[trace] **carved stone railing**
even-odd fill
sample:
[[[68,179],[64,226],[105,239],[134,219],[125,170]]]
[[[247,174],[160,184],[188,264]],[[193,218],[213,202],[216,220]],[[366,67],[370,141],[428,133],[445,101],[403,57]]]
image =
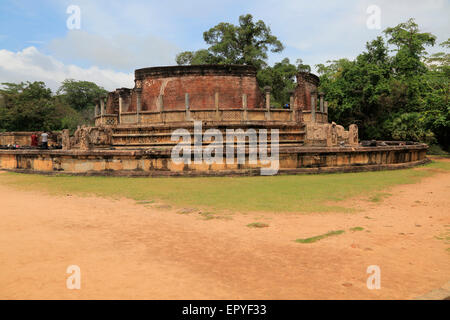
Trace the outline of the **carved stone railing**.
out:
[[[98,115],[95,119],[95,126],[104,125],[129,124],[139,124],[176,123],[182,122],[197,121],[222,122],[224,123],[231,122],[261,121],[280,122],[289,122],[300,123],[303,121],[301,109],[285,109],[275,108],[265,109],[228,108],[226,109],[186,109],[154,111],[126,112],[122,112],[120,116],[108,114],[104,115]]]
[[[95,118],[95,124],[96,126],[105,125],[117,125],[119,122],[118,115],[114,114],[103,114],[105,115],[100,115]]]

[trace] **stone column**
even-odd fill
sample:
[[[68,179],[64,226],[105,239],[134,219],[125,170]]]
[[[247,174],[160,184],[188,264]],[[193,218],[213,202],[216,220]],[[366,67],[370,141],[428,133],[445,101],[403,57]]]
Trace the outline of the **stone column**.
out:
[[[315,123],[316,121],[316,94],[317,93],[313,92],[311,94],[311,122]]]
[[[95,106],[94,115],[96,119],[99,114],[99,99],[96,99],[95,102]]]
[[[216,119],[217,121],[221,121],[220,113],[219,108],[219,92],[216,91],[215,94],[215,105],[216,115]]]
[[[328,114],[328,102],[326,101],[324,101],[324,113],[327,114]]]
[[[122,94],[123,93],[119,92],[119,123],[121,123],[121,116],[123,109],[122,111],[123,105],[123,101]]]
[[[163,95],[159,95],[158,97],[158,101],[157,108],[160,114],[160,120],[162,124],[164,121],[163,113],[164,109],[164,97]]]
[[[270,111],[270,99],[271,87],[269,86],[265,86],[264,89],[265,93],[266,105],[266,110],[269,111]]]
[[[349,127],[349,144],[353,146],[359,145],[358,144],[358,126],[355,124],[351,124]]]
[[[70,150],[71,148],[70,134],[68,129],[64,129],[63,131],[62,129],[62,149],[65,150]]]
[[[324,95],[326,95],[322,92],[320,92],[319,95],[320,103],[319,101],[320,105],[320,112],[324,112]]]
[[[142,109],[141,100],[142,89],[141,88],[137,88],[135,89],[136,95],[136,113],[137,121],[135,122],[139,123],[141,122],[140,119],[140,114]]]
[[[269,86],[265,86],[264,88],[266,100],[266,120],[271,120],[270,109],[270,97],[271,87]]]
[[[243,121],[247,121],[248,120],[248,116],[247,101],[247,96],[248,95],[244,94],[242,96],[242,100],[243,116]]]
[[[104,124],[103,121],[103,117],[105,113],[105,100],[104,102],[105,97],[103,96],[102,95],[99,99],[100,105],[100,113],[101,119],[100,123],[103,125]]]
[[[186,113],[185,118],[186,116],[186,121],[191,121],[191,116],[189,102],[189,94],[187,93],[185,93],[185,107]]]
[[[290,96],[289,105],[291,113],[291,121],[295,121],[296,117],[296,111],[294,105],[294,96],[295,90],[289,90],[288,92]]]

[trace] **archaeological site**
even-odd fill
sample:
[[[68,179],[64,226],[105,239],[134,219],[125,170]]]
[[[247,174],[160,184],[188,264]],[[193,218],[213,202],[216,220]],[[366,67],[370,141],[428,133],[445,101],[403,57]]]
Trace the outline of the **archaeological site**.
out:
[[[328,104],[322,92],[318,91],[319,78],[311,73],[301,72],[297,73],[297,87],[290,92],[290,103],[281,109],[271,106],[271,87],[259,90],[254,67],[238,65],[194,65],[144,68],[135,71],[135,88],[120,88],[98,99],[95,114],[95,127],[79,127],[71,136],[68,130],[55,134],[48,150],[29,147],[31,133],[0,133],[0,145],[20,145],[22,148],[0,149],[0,168],[17,172],[62,173],[88,175],[170,176],[209,175],[255,175],[265,164],[260,161],[249,161],[249,132],[267,132],[268,152],[274,151],[271,132],[278,132],[277,146],[279,174],[331,172],[346,172],[403,168],[425,163],[428,145],[403,141],[381,141],[359,142],[358,137],[358,127],[354,124],[347,128],[328,120]],[[173,132],[180,128],[189,133],[188,143],[195,145],[194,127],[197,122],[201,124],[202,135],[214,129],[224,133],[234,130],[236,140],[242,144],[246,161],[227,161],[210,163],[191,161],[181,163],[174,161],[171,156],[173,148],[180,142],[173,138]],[[212,143],[218,143],[213,139],[204,139],[196,146],[199,153]]]

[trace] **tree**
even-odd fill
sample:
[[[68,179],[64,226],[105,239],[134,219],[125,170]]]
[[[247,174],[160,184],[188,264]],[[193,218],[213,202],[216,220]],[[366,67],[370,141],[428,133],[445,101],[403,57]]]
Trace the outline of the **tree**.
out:
[[[407,21],[399,24],[395,27],[385,29],[384,32],[388,39],[388,43],[396,46],[396,54],[393,63],[395,72],[399,74],[408,75],[412,75],[426,72],[425,64],[422,59],[426,54],[425,47],[435,45],[436,37],[430,33],[421,33],[418,26],[412,18]]]
[[[4,105],[0,109],[0,129],[4,131],[28,131],[51,130],[59,126],[58,120],[55,112],[56,108],[52,100],[51,90],[45,87],[43,82],[32,82],[22,83],[17,84],[11,83],[1,83],[5,87],[0,90],[0,94],[4,97]]]
[[[79,125],[90,123],[83,116],[84,111],[78,111],[71,107],[66,101],[67,97],[65,95],[59,96],[54,96],[49,88],[46,88],[45,83],[41,82],[23,82],[18,84],[12,83],[2,83],[3,87],[0,91],[0,131],[49,131],[65,129],[67,128],[73,130]]]
[[[294,89],[296,85],[295,77],[298,71],[310,70],[309,66],[303,64],[301,59],[297,60],[298,65],[296,66],[290,63],[289,58],[284,58],[281,62],[275,63],[273,67],[267,66],[269,67],[264,68],[257,73],[257,79],[260,87],[269,86],[272,88],[272,93],[275,106],[282,106],[289,102],[290,95],[289,91]]]
[[[193,51],[187,51],[179,53],[176,57],[176,61],[178,65],[193,65],[212,64],[219,63],[221,62],[219,58],[213,56],[209,51],[205,49],[202,49],[197,51],[191,52]]]
[[[254,23],[252,14],[248,14],[239,16],[239,25],[235,25],[223,22],[210,29],[203,34],[204,41],[210,45],[209,48],[193,52],[189,51],[183,52],[177,55],[176,62],[181,65],[184,64],[209,64],[213,63],[224,64],[238,64],[253,65],[259,70],[266,66],[267,56],[267,51],[276,52],[280,52],[285,48],[282,44],[271,32],[270,28],[261,19]]]
[[[100,87],[93,82],[85,81],[78,81],[71,79],[65,79],[60,87],[57,92],[67,104],[76,110],[81,111],[85,109],[92,109],[95,105],[95,101],[98,97],[106,94],[107,92],[104,88]]]
[[[317,65],[321,80],[321,88],[326,94],[326,98],[329,102],[329,119],[345,125],[355,123],[359,125],[362,139],[384,139],[424,141],[430,143],[438,142],[445,148],[449,149],[450,109],[448,101],[449,85],[448,53],[439,53],[428,57],[425,48],[435,43],[435,36],[429,33],[422,33],[413,19],[406,22],[385,30],[386,42],[381,36],[366,44],[366,50],[354,60],[343,59],[330,62],[326,65]],[[389,45],[396,47],[393,51],[389,51]],[[449,41],[442,44],[447,50]]]

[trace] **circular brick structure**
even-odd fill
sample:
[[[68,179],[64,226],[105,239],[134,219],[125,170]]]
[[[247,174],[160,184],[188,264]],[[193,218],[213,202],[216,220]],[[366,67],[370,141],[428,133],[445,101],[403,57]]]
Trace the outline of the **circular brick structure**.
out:
[[[104,97],[99,97],[95,111],[95,127],[79,127],[71,137],[67,129],[61,135],[61,150],[0,150],[0,169],[24,172],[146,176],[167,175],[241,175],[264,174],[274,165],[277,173],[294,174],[299,173],[344,172],[403,168],[426,163],[427,144],[407,142],[378,142],[358,143],[358,127],[353,123],[347,130],[342,126],[328,122],[328,104],[319,88],[319,77],[307,72],[298,72],[296,88],[291,91],[289,104],[279,109],[271,104],[270,87],[264,88],[264,92],[258,87],[255,67],[240,65],[196,65],[143,68],[135,71],[135,88],[118,88]],[[231,146],[231,158],[226,150],[226,161],[221,157],[212,163],[202,160],[214,144],[224,147]],[[189,155],[181,162],[173,158],[173,154],[181,145],[190,148]],[[235,139],[240,146],[240,154],[234,150]],[[260,143],[258,148],[250,147],[257,139]],[[274,159],[268,165],[267,158],[269,152]],[[18,134],[12,134],[14,140]]]
[[[246,95],[248,109],[263,107],[264,102],[262,93],[259,89],[256,77],[256,70],[253,66],[237,65],[198,65],[196,66],[178,66],[143,68],[135,70],[135,80],[136,88],[142,89],[142,111],[157,111],[161,105],[164,110],[184,110],[187,103],[191,109],[213,109],[218,103],[220,108],[242,108],[243,95]],[[136,108],[131,104],[130,111]]]

